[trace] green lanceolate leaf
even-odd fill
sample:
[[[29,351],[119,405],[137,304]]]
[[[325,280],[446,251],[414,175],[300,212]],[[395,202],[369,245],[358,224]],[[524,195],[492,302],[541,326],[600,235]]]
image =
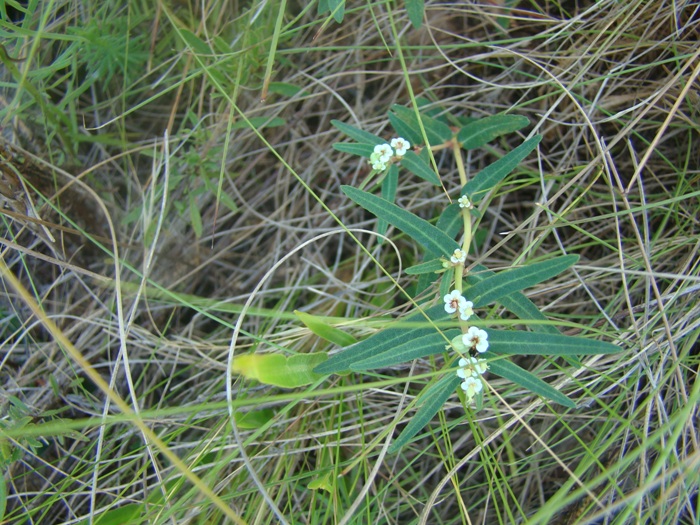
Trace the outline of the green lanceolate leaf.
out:
[[[429,261],[416,265],[410,267],[405,270],[405,273],[409,275],[419,275],[427,273],[434,273],[439,271],[444,270],[443,263],[440,259],[434,259]]]
[[[461,191],[461,195],[467,195],[471,201],[475,203],[481,200],[487,193],[516,168],[519,163],[532,151],[533,151],[542,138],[539,134],[529,139],[500,159],[485,168],[480,172],[463,187]]]
[[[358,342],[353,336],[328,324],[319,317],[314,315],[296,310],[293,312],[309,330],[316,335],[332,343],[342,347],[349,346]]]
[[[397,451],[406,444],[424,427],[428,424],[443,406],[446,401],[453,393],[462,380],[454,373],[449,373],[431,386],[425,389],[420,395],[420,405],[416,413],[404,429],[399,436],[389,448],[389,453],[393,453]]]
[[[426,335],[437,333],[436,329],[428,323],[423,313],[419,312],[394,323],[387,328],[352,346],[343,351],[332,356],[314,369],[314,373],[323,374],[337,373],[350,370],[354,364],[370,357],[376,353],[381,353]],[[443,305],[437,305],[428,309],[424,313],[433,321],[440,321],[448,318]]]
[[[461,128],[457,136],[459,142],[464,149],[473,149],[481,147],[499,136],[519,130],[528,125],[529,121],[526,117],[519,115],[508,115],[500,114],[486,117],[470,123]]]
[[[350,198],[359,205],[400,230],[420,244],[431,253],[438,253],[442,255],[451,255],[459,246],[456,242],[430,223],[403,209],[377,196],[349,186],[342,186],[341,190]]]
[[[558,275],[577,262],[579,258],[577,255],[567,255],[522,267],[503,271],[486,278],[469,288],[466,292],[475,307],[482,307],[501,298],[520,291]]]
[[[549,321],[547,317],[543,314],[533,302],[520,292],[517,292],[497,299],[501,305],[522,320]],[[480,265],[475,265],[470,272],[466,274],[466,283],[471,287],[484,280],[497,274]],[[549,333],[559,334],[559,330],[554,326],[546,324],[531,324],[531,330]]]
[[[441,184],[438,176],[423,159],[421,159],[414,151],[407,151],[401,160],[401,166],[422,179],[439,186]]]
[[[405,4],[409,19],[414,29],[418,29],[422,26],[424,7],[424,0],[406,0]]]
[[[337,120],[331,120],[331,124],[337,128],[346,135],[360,143],[375,145],[387,143],[386,141],[379,137],[363,130],[356,128],[355,127]]]
[[[416,114],[413,108],[408,108],[394,104],[389,115],[390,121],[398,133],[399,131],[394,124],[399,121],[403,122],[403,126],[398,126],[405,131],[408,129],[413,130],[412,136],[412,145],[422,144],[423,140]],[[421,113],[420,117],[428,139],[431,145],[438,145],[449,141],[453,138],[453,133],[449,126],[445,123]],[[410,141],[409,137],[403,137]]]
[[[365,157],[369,158],[373,152],[374,146],[369,144],[363,143],[334,143],[332,147],[336,150],[342,152]]]
[[[414,337],[410,340],[402,344],[390,347],[380,352],[374,352],[371,356],[359,361],[354,362],[351,366],[351,370],[356,371],[361,371],[387,367],[440,353],[445,351],[445,347],[451,339],[461,334],[460,330],[448,330],[443,333],[435,332],[419,337]]]
[[[578,337],[535,332],[517,331],[509,331],[488,329],[488,351],[499,354],[522,355],[537,355],[560,356],[609,354],[619,352],[621,348],[611,343]]]
[[[398,182],[398,167],[393,163],[389,168],[386,175],[381,184],[381,197],[385,199],[387,202],[394,203],[396,198]],[[386,235],[389,223],[384,219],[379,219],[377,227],[377,233],[381,235]],[[379,244],[383,243],[384,239],[379,238]]]
[[[562,393],[551,386],[534,375],[511,362],[504,359],[494,360],[489,362],[489,371],[494,374],[509,380],[523,387],[540,396],[551,400],[566,407],[575,408],[575,403]]]

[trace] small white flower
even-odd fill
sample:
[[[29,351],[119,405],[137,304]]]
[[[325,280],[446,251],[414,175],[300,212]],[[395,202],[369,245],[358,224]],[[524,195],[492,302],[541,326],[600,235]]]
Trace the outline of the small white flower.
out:
[[[457,250],[454,250],[453,254],[450,258],[451,262],[454,264],[458,264],[462,263],[463,264],[466,260],[466,252],[460,249],[455,249]]]
[[[454,290],[448,294],[443,297],[445,304],[445,311],[450,314],[454,313],[461,310],[464,304],[468,302],[464,298],[458,290]]]
[[[462,335],[462,343],[468,348],[475,348],[480,353],[485,352],[488,348],[488,332],[473,326],[468,328],[468,332]]]
[[[465,194],[458,199],[459,207],[461,208],[465,208],[469,209],[473,208],[473,204],[472,204],[469,199]]]
[[[474,313],[473,308],[473,302],[465,300],[461,305],[459,309],[460,319],[465,321],[469,319]]]
[[[383,161],[381,157],[381,153],[377,153],[376,151],[370,155],[370,162],[374,170],[379,171],[384,171],[386,168],[386,161]]]
[[[479,378],[471,377],[471,376],[466,378],[461,384],[461,387],[465,392],[467,400],[473,399],[483,388],[482,382]]]
[[[391,140],[391,147],[396,150],[396,155],[400,157],[404,155],[410,147],[410,142],[400,137],[399,138],[395,138]]]
[[[393,150],[390,145],[385,143],[386,144],[379,144],[374,147],[374,153],[379,155],[380,160],[385,163],[389,162],[393,155]]]
[[[459,361],[459,368],[457,371],[457,376],[463,379],[469,377],[473,377],[477,378],[488,370],[488,364],[486,360],[476,358],[471,356],[466,358],[461,358]]]

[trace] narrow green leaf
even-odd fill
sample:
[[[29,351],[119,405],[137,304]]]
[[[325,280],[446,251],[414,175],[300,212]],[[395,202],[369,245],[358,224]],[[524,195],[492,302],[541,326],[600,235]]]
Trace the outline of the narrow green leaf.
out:
[[[362,156],[368,158],[370,157],[373,151],[374,146],[369,144],[361,143],[334,143],[332,147],[336,150],[354,155]]]
[[[619,352],[621,348],[611,343],[578,337],[522,331],[509,331],[488,329],[488,351],[499,354],[520,355],[540,355],[559,356],[609,354]]]
[[[442,261],[439,259],[434,259],[429,261],[416,265],[410,267],[405,270],[405,273],[409,275],[419,275],[427,273],[434,273],[440,271],[444,269]]]
[[[455,202],[447,207],[442,213],[438,219],[436,226],[438,229],[446,233],[450,238],[455,239],[458,234],[462,231],[464,224],[459,204]]]
[[[388,348],[380,352],[375,351],[371,356],[362,360],[354,362],[351,366],[351,370],[356,371],[361,371],[380,368],[384,368],[407,362],[445,351],[445,347],[451,339],[461,334],[460,330],[448,330],[443,333],[434,332],[421,337],[415,337],[408,341],[402,344]]]
[[[541,135],[536,135],[511,151],[503,157],[485,168],[469,181],[461,190],[461,195],[467,195],[471,201],[475,203],[481,200],[486,194],[490,190],[516,168],[519,163],[538,145],[542,138]]]
[[[316,335],[332,343],[342,347],[349,346],[358,342],[353,336],[324,322],[320,317],[304,312],[294,310],[294,313],[309,330]]]
[[[239,120],[231,126],[231,129],[240,129],[251,128],[260,129],[284,126],[288,123],[285,119],[278,117],[250,117],[247,122],[243,120]]]
[[[369,357],[376,353],[380,353],[423,336],[435,333],[435,328],[429,324],[422,313],[417,312],[408,317],[392,324],[383,330],[341,352],[334,354],[326,361],[320,364],[314,369],[314,373],[325,374],[343,372],[351,369],[353,364]],[[443,305],[437,305],[424,311],[428,318],[434,321],[440,321],[448,318]],[[419,324],[424,324],[426,327],[415,327]]]
[[[406,0],[406,7],[409,19],[414,29],[418,29],[422,26],[424,7],[424,0]]]
[[[348,136],[360,143],[376,145],[386,143],[386,141],[379,137],[363,130],[337,120],[331,120],[331,124]]]
[[[355,202],[378,217],[386,220],[390,224],[402,231],[432,253],[438,253],[442,255],[451,255],[459,246],[456,242],[430,223],[403,209],[377,196],[349,186],[341,186],[342,191]]]
[[[494,374],[509,380],[540,396],[551,400],[561,405],[571,408],[575,408],[575,403],[562,393],[551,386],[534,375],[515,364],[504,359],[501,359],[489,362],[489,371]]]
[[[426,181],[438,186],[441,184],[440,179],[430,166],[413,151],[407,151],[400,162],[401,166]]]
[[[193,195],[190,195],[189,204],[190,219],[190,223],[197,239],[201,239],[203,232],[203,224],[200,212],[194,197]]]
[[[393,112],[388,113],[389,120],[397,135],[409,141],[412,146],[420,144],[423,142],[422,136],[420,132],[420,128],[411,126],[410,124],[401,119],[398,115]]]
[[[499,136],[519,130],[528,125],[529,121],[527,117],[519,115],[513,115],[499,114],[483,118],[466,125],[460,129],[457,136],[458,140],[464,149],[473,149],[481,147]]]
[[[449,373],[432,385],[423,390],[420,396],[420,406],[415,414],[396,440],[392,444],[389,448],[388,452],[393,453],[397,451],[405,445],[424,427],[428,424],[443,406],[447,400],[454,392],[462,380],[454,373]]]
[[[499,298],[499,303],[508,310],[522,320],[548,321],[549,320],[538,308],[533,302],[520,292],[518,292]],[[472,270],[466,274],[466,282],[472,287],[477,283],[497,274],[489,270],[485,266],[479,265],[475,265]],[[559,334],[560,332],[555,326],[543,324],[532,324],[532,330],[548,333]]]
[[[427,116],[421,113],[420,117],[428,139],[431,145],[440,145],[453,139],[453,133],[449,126],[440,120]],[[423,140],[417,116],[413,108],[408,108],[398,105],[391,106],[391,112],[409,128],[416,130],[419,138],[411,145],[422,144]],[[391,121],[391,113],[390,115],[390,123]]]
[[[398,182],[398,165],[392,164],[389,168],[386,175],[383,180],[381,186],[381,197],[385,199],[387,202],[394,203],[396,198]],[[377,233],[381,235],[385,235],[387,231],[389,224],[386,220],[380,218],[377,227]],[[380,237],[377,243],[381,244],[385,241]]]
[[[561,273],[578,261],[579,255],[566,255],[526,266],[503,271],[484,279],[467,289],[466,293],[477,308],[488,304],[509,295],[549,279]]]

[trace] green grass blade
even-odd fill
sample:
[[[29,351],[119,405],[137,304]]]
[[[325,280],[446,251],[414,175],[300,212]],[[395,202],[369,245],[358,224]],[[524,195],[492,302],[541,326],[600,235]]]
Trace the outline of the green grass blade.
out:
[[[473,149],[481,147],[499,136],[519,130],[529,124],[529,119],[520,115],[506,115],[500,114],[486,117],[470,123],[461,128],[457,136],[458,140],[464,149]]]
[[[446,401],[453,393],[462,380],[454,373],[449,373],[431,386],[426,388],[421,394],[421,404],[416,413],[404,429],[399,436],[389,448],[388,452],[393,453],[397,451],[410,441],[423,427],[428,424],[443,406]]]
[[[461,195],[467,195],[471,201],[475,203],[481,200],[486,194],[490,190],[516,168],[519,163],[538,145],[542,138],[541,135],[537,135],[527,140],[503,157],[485,168],[480,172],[463,187],[461,191]]]
[[[341,186],[341,190],[350,198],[359,205],[390,224],[402,231],[432,253],[438,253],[442,255],[451,255],[460,245],[440,230],[428,222],[405,210],[377,196],[349,186]]]
[[[503,359],[489,362],[489,371],[494,374],[509,380],[523,387],[540,396],[551,400],[561,405],[571,408],[575,408],[575,403],[565,395],[531,373],[511,362]]]
[[[434,332],[420,337],[414,337],[410,340],[402,344],[396,346],[392,346],[383,351],[375,352],[369,357],[360,361],[356,362],[351,365],[351,370],[358,371],[389,367],[398,364],[410,361],[438,353],[444,352],[447,342],[461,333],[459,330],[449,330],[443,333]]]
[[[401,160],[401,166],[422,179],[427,181],[434,185],[438,186],[441,184],[438,175],[432,170],[428,164],[413,151],[408,151]]]
[[[473,302],[475,307],[480,307],[549,279],[561,273],[578,261],[579,255],[567,255],[545,261],[518,268],[503,271],[482,280],[466,290],[465,295]]]
[[[540,355],[559,356],[608,354],[619,352],[623,349],[611,343],[578,337],[522,331],[509,331],[488,329],[488,336],[489,346],[487,351],[499,354],[520,355]]]

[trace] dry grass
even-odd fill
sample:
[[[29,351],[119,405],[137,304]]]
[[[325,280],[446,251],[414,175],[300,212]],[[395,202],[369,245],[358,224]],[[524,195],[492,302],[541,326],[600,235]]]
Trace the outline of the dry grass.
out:
[[[313,6],[289,5],[271,80],[297,86],[293,95],[274,85],[264,105],[259,102],[277,9],[268,5],[251,25],[249,11],[234,2],[141,6],[133,3],[48,2],[23,22],[3,22],[9,61],[2,70],[3,176],[19,171],[26,186],[9,196],[1,258],[7,266],[0,302],[2,315],[0,357],[7,523],[78,523],[111,507],[134,511],[133,523],[224,523],[216,498],[250,523],[698,523],[699,448],[697,431],[699,302],[700,19],[697,1],[603,2],[513,2],[427,3],[425,26],[413,30],[402,7],[351,5],[343,24],[322,26]],[[404,310],[405,300],[344,232],[339,226],[372,229],[376,222],[339,193],[340,184],[359,185],[368,167],[331,148],[341,138],[329,120],[339,119],[382,136],[392,135],[385,115],[392,104],[409,104],[412,93],[455,115],[478,117],[506,111],[527,116],[544,141],[494,195],[482,221],[474,261],[496,270],[549,254],[580,253],[576,269],[527,293],[552,319],[577,322],[625,348],[621,354],[587,359],[580,370],[541,358],[518,362],[556,385],[579,404],[574,411],[547,405],[504,380],[492,379],[484,410],[466,415],[459,402],[450,403],[430,432],[395,456],[384,456],[382,437],[423,381],[406,384],[407,375],[435,370],[427,360],[374,375],[338,377],[290,392],[226,376],[232,330],[245,301],[257,289],[234,352],[302,352],[331,350],[295,319],[293,309],[360,321],[349,329],[357,338],[373,330],[365,320]],[[399,205],[433,219],[446,201],[427,184],[409,176],[399,182]],[[232,409],[270,409],[274,417],[263,427],[233,434],[227,417]],[[471,175],[523,140],[514,135],[466,158]],[[25,205],[25,187],[58,243],[52,245],[37,223],[11,216]],[[366,233],[357,235],[392,275],[398,271],[397,255]],[[262,136],[239,124],[244,116],[286,119],[283,126],[262,128]],[[452,196],[460,183],[449,157],[436,157],[446,187]],[[140,425],[101,390],[95,372],[140,416]],[[403,265],[417,258],[416,246],[398,239]],[[193,47],[183,28],[212,45],[213,55]],[[334,491],[310,490],[306,485],[327,475]],[[17,86],[11,63],[41,95]],[[400,63],[391,24],[398,32],[406,69]],[[23,297],[8,279],[11,272],[30,294]],[[161,445],[183,461],[189,482]],[[81,353],[78,361],[59,332]]]

